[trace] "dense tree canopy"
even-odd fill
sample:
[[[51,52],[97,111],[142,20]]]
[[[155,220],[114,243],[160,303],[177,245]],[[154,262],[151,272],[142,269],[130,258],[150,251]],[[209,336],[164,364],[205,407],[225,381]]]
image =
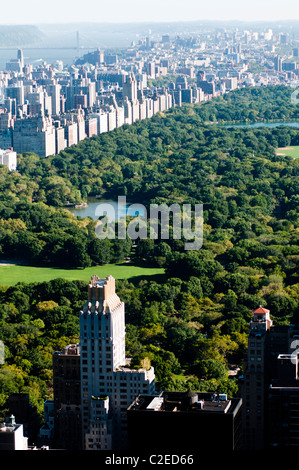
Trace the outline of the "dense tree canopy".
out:
[[[117,293],[126,304],[127,352],[136,368],[146,359],[155,366],[158,387],[171,390],[191,389],[236,392],[236,380],[229,378],[229,369],[241,366],[246,344],[251,311],[261,304],[270,309],[275,325],[298,321],[299,291],[298,263],[299,259],[298,195],[299,191],[299,160],[277,154],[276,148],[288,145],[299,145],[299,130],[291,127],[240,128],[206,124],[208,121],[227,122],[298,118],[298,108],[290,103],[290,89],[283,87],[242,89],[199,105],[188,105],[157,114],[152,118],[85,140],[53,157],[41,158],[29,153],[19,156],[18,172],[9,172],[5,167],[0,167],[0,242],[1,256],[7,258],[21,258],[33,263],[82,267],[124,260],[129,254],[133,263],[165,267],[165,276],[155,281],[117,281]],[[51,353],[78,339],[78,312],[86,298],[85,283],[56,280],[49,283],[23,284],[8,288],[3,286],[0,296],[0,339],[5,343],[6,361],[0,368],[0,405],[4,410],[9,391],[33,389],[36,403],[51,395]],[[128,200],[142,202],[148,207],[152,203],[204,204],[203,246],[200,250],[186,251],[183,239],[138,239],[132,248],[131,240],[99,240],[95,234],[95,221],[89,218],[77,219],[63,207],[68,203],[78,203],[90,196],[115,198],[125,194]]]

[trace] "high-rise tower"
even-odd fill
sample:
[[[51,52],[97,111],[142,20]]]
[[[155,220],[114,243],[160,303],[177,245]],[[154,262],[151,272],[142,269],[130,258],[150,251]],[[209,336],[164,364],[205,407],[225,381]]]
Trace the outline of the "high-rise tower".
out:
[[[130,101],[135,103],[137,100],[137,82],[134,74],[131,73],[127,78],[124,84],[123,85],[123,98],[127,97]]]
[[[22,49],[19,49],[17,53],[17,58],[20,62],[21,69],[23,69],[24,65],[24,57]]]
[[[56,351],[53,355],[53,380],[54,406],[55,448],[70,450],[81,450],[81,399],[80,395],[81,391],[80,380],[80,349],[78,344],[70,344],[64,348],[61,352]]]
[[[104,450],[125,448],[127,443],[127,423],[126,410],[139,393],[152,394],[155,388],[154,371],[152,367],[136,369],[131,369],[125,355],[125,319],[124,304],[119,298],[115,291],[115,280],[111,275],[102,280],[96,276],[93,276],[88,287],[88,300],[80,313],[81,382],[82,426],[83,446],[85,450]]]
[[[244,450],[263,450],[270,446],[283,445],[293,439],[293,429],[288,422],[298,422],[298,406],[299,376],[297,372],[298,361],[297,340],[299,336],[299,325],[295,324],[273,325],[269,310],[261,306],[252,312],[252,319],[248,339],[248,350],[244,365],[244,374],[240,379],[240,390],[243,401],[243,422]],[[298,437],[295,444],[299,443]],[[275,406],[278,406],[274,414]],[[286,390],[291,393],[287,395]],[[297,437],[297,427],[295,433]]]
[[[244,436],[246,444],[245,445],[247,449],[251,449],[260,450],[264,448],[264,426],[265,404],[265,365],[267,354],[267,341],[269,331],[272,325],[272,321],[270,317],[270,311],[261,306],[252,312],[252,320],[250,324],[250,330],[248,338],[248,351],[244,369],[244,380],[242,397],[243,401]]]

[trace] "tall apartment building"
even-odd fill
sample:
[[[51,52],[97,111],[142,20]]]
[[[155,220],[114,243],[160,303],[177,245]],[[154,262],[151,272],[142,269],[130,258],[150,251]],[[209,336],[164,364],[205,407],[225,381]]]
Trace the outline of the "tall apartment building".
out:
[[[33,116],[39,114],[39,113],[46,114],[51,117],[52,113],[52,99],[48,95],[46,91],[45,92],[42,86],[37,88],[33,88],[31,92],[27,93],[26,97],[28,101],[28,114]]]
[[[25,89],[22,81],[18,81],[6,87],[5,92],[7,98],[14,99],[16,100],[16,107],[21,106],[24,104],[25,100]]]
[[[231,90],[237,89],[238,83],[237,77],[228,77],[225,81],[225,83],[226,89]]]
[[[146,63],[147,68],[148,69],[146,69],[148,77],[154,79],[156,78],[156,63],[154,61],[150,61]]]
[[[93,275],[88,287],[88,299],[80,313],[81,391],[82,425],[83,449],[88,450],[106,450],[127,448],[127,419],[126,410],[136,397],[140,394],[153,394],[155,387],[155,377],[153,367],[147,368],[134,369],[129,367],[129,362],[125,354],[125,317],[124,304],[119,298],[115,291],[115,279],[111,276],[101,279]]]
[[[59,116],[61,110],[60,101],[61,85],[54,83],[55,84],[50,84],[46,86],[46,90],[49,97],[51,97],[51,102],[52,114],[58,116]]]
[[[8,166],[6,167],[10,170],[8,171],[15,171],[17,168],[17,154],[11,149],[4,150],[0,149],[0,164],[3,165]]]
[[[135,77],[134,74],[129,74],[131,75],[127,76],[125,83],[123,85],[123,95],[124,99],[126,96],[130,101],[135,102],[137,101],[137,82]]]
[[[56,154],[65,149],[67,146],[67,141],[65,137],[65,130],[63,126],[62,128],[60,121],[56,120],[58,121],[54,121],[55,131],[55,136]]]
[[[85,122],[85,132],[87,137],[91,137],[95,135],[97,135],[98,131],[97,126],[97,118],[95,117],[88,117]]]
[[[272,324],[269,310],[261,307],[253,311],[252,320],[250,324],[250,330],[248,338],[248,352],[244,368],[244,387],[242,395],[244,405],[243,410],[244,436],[246,448],[258,450],[264,449],[265,442],[264,437],[265,425],[264,421],[265,411],[265,369],[266,365],[268,334]]]
[[[274,59],[274,65],[275,71],[280,72],[282,72],[282,65],[283,61],[281,57],[280,56],[276,56]]]
[[[133,117],[132,104],[129,100],[128,98],[125,98],[123,103],[124,113],[124,123],[127,124],[132,124],[133,120]]]
[[[23,69],[24,65],[24,57],[22,49],[18,49],[17,54],[17,58],[20,62],[21,69]]]
[[[51,119],[41,114],[40,115],[16,120],[14,124],[13,137],[13,148],[16,153],[33,152],[41,156],[47,156],[56,154],[55,135],[55,128]]]
[[[273,325],[269,310],[261,307],[253,311],[248,338],[248,350],[244,365],[244,373],[240,383],[240,391],[243,402],[243,430],[244,442],[243,446],[245,450],[264,450],[288,441],[287,434],[290,429],[290,422],[299,424],[299,393],[298,354],[294,356],[293,347],[299,337],[299,325]],[[299,445],[299,438],[296,443]]]
[[[12,127],[14,123],[11,110],[6,112],[0,112],[0,132],[5,131],[7,131]],[[7,100],[10,105],[12,101],[13,100]]]
[[[80,346],[75,344],[70,344],[61,351],[53,353],[53,381],[54,403],[54,442],[55,448],[69,450],[79,450],[81,446],[81,396],[80,373]]]
[[[75,104],[74,97],[81,94],[86,95],[87,99],[87,107],[92,108],[96,101],[96,84],[89,79],[85,78],[72,79],[70,85],[66,89],[67,93],[66,100],[66,104],[67,110],[75,109]]]
[[[202,89],[205,94],[210,95],[214,95],[216,90],[215,83],[212,81],[202,80],[198,78],[197,79],[197,86]]]
[[[62,123],[65,125],[63,125],[65,133],[65,138],[67,143],[67,147],[69,147],[78,143],[78,123],[72,120]]]
[[[97,111],[97,112],[89,114],[89,118],[96,118],[97,120],[97,133],[99,134],[103,133],[108,132],[108,113],[101,109]]]

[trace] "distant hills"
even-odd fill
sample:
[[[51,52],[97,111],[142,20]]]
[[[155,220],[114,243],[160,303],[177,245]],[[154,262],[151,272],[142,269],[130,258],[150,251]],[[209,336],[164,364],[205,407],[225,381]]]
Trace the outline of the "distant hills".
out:
[[[154,39],[164,34],[168,34],[173,37],[180,34],[189,35],[196,34],[211,33],[216,30],[223,29],[239,28],[243,30],[253,28],[257,31],[261,31],[270,28],[275,32],[280,32],[287,31],[291,33],[295,36],[299,34],[299,20],[279,21],[271,21],[267,22],[263,21],[254,22],[230,21],[219,21],[197,20],[197,21],[163,22],[110,23],[98,22],[89,23],[85,22],[73,23],[44,23],[33,25],[0,25],[0,47],[23,47],[27,46],[50,47],[83,47],[92,49],[96,47],[104,48],[117,47],[128,47],[133,41],[137,41],[142,37],[150,35]]]
[[[0,47],[19,47],[27,45],[35,44],[44,39],[44,35],[37,26],[29,25],[0,25]]]
[[[232,29],[238,28],[244,30],[253,28],[257,31],[262,31],[271,28],[275,33],[282,32],[288,32],[298,37],[299,31],[299,21],[297,20],[274,22],[276,21],[262,22],[222,21],[215,21],[199,20],[201,21],[159,22],[112,23],[98,22],[75,22],[55,24],[50,23],[46,24],[37,24],[38,28],[45,36],[44,44],[56,47],[67,47],[78,46],[87,48],[91,51],[98,47],[102,49],[110,48],[125,47],[130,46],[132,42],[138,42],[140,38],[145,37],[150,35],[153,40],[159,40],[162,34],[168,34],[173,38],[178,35],[199,35],[212,34],[215,30]]]

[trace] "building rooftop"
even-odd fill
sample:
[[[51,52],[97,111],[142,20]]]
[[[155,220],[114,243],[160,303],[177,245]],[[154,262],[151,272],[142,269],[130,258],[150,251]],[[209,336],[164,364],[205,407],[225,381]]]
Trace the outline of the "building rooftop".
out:
[[[16,423],[14,415],[12,415],[6,419],[5,422],[0,423],[0,432],[3,433],[11,433],[16,431],[21,425]]]
[[[226,394],[222,394],[189,392],[163,392],[159,395],[139,395],[127,410],[133,411],[158,412],[208,412],[226,413],[233,410],[232,399],[229,399]]]
[[[68,345],[60,351],[56,351],[55,350],[54,355],[61,355],[66,356],[64,355],[71,356],[69,355],[76,356],[80,356],[80,345],[78,344],[70,344]]]
[[[270,310],[264,308],[260,306],[259,308],[253,311],[253,313],[262,313],[267,314],[265,313],[270,313]]]

